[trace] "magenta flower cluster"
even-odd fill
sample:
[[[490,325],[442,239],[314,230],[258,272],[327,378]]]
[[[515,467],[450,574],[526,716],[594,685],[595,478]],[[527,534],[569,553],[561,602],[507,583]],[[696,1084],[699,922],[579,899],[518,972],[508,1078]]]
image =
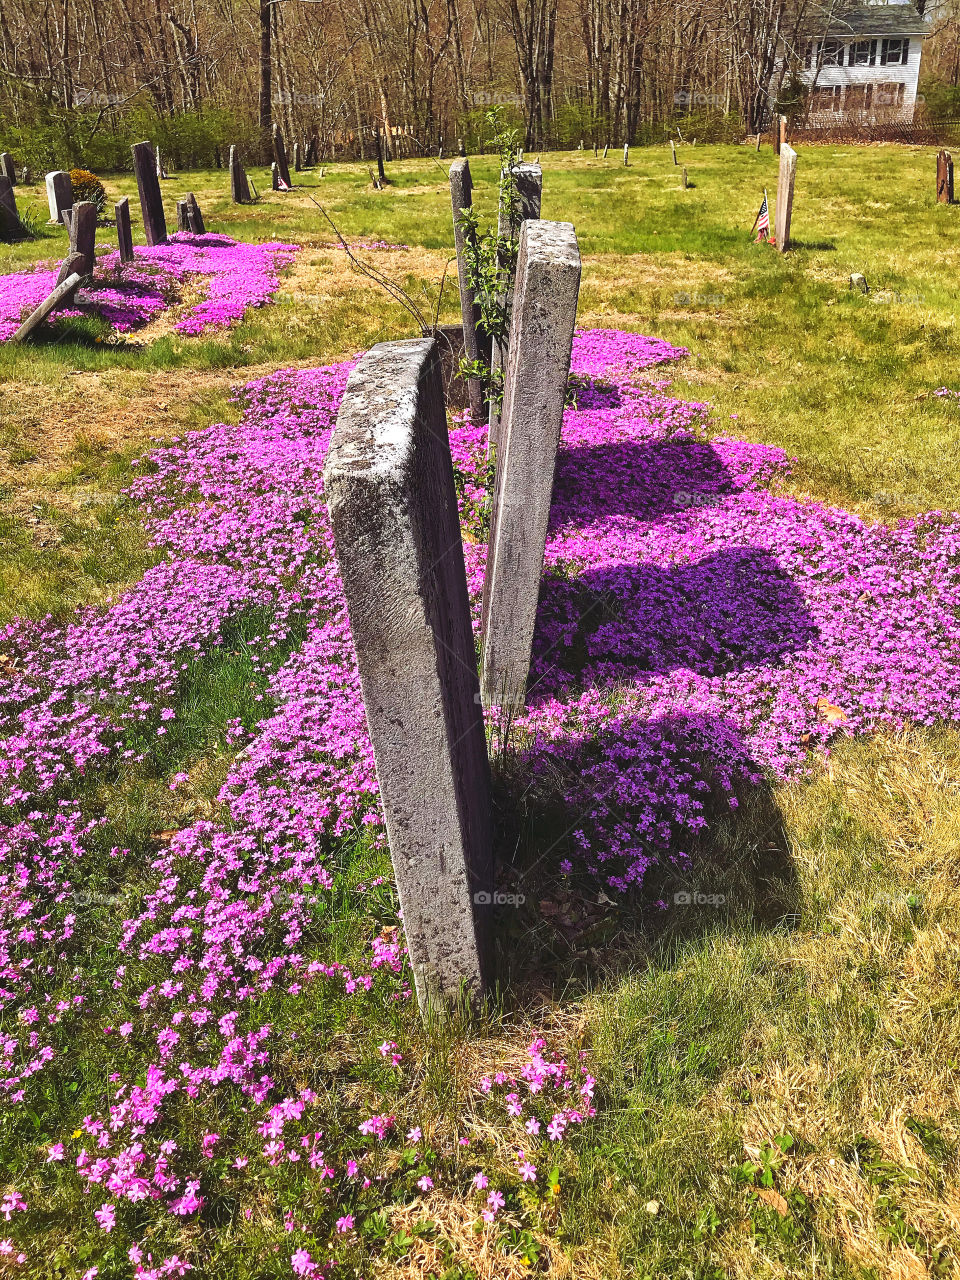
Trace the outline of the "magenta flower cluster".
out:
[[[280,271],[291,262],[298,251],[297,246],[277,243],[246,244],[212,232],[200,236],[181,231],[161,246],[135,248],[135,262],[122,265],[118,251],[109,252],[98,260],[92,286],[87,292],[89,303],[117,332],[126,333],[141,327],[173,305],[180,297],[180,287],[188,280],[203,280],[207,291],[203,300],[190,307],[174,327],[179,334],[194,335],[239,323],[248,308],[263,306],[277,290]],[[41,265],[37,270],[0,276],[0,342],[9,338],[27,315],[53,290],[58,270]],[[58,311],[54,319],[81,315],[76,308]]]
[[[375,844],[385,839],[351,636],[323,498],[322,465],[350,366],[276,373],[245,388],[240,422],[194,432],[152,453],[134,487],[161,561],[117,601],[66,620],[16,621],[0,634],[0,985],[0,1105],[42,1107],[44,1073],[68,1063],[81,1028],[101,1027],[104,1105],[76,1120],[82,1136],[58,1135],[29,1170],[49,1191],[78,1186],[89,1198],[91,1223],[104,1237],[141,1221],[150,1207],[168,1223],[193,1220],[226,1179],[247,1217],[266,1176],[305,1177],[330,1205],[317,1221],[285,1216],[293,1273],[316,1276],[356,1240],[355,1213],[393,1179],[402,1131],[390,1106],[355,1108],[348,1143],[317,1123],[315,1094],[284,1083],[277,1006],[293,1011],[315,983],[382,1012],[411,998],[401,936],[372,919],[362,964],[330,958],[317,912],[335,886],[335,842],[364,831]],[[637,375],[685,353],[656,340],[605,330],[576,335],[573,405],[564,416],[528,707],[518,726],[531,777],[560,784],[573,832],[559,869],[594,876],[612,890],[638,889],[658,860],[689,852],[717,801],[735,808],[741,788],[796,773],[837,733],[960,717],[960,520],[938,511],[888,527],[778,491],[790,464],[780,449],[705,436],[706,406],[673,399],[664,382]],[[264,716],[252,732],[232,721],[223,738],[238,749],[220,794],[221,813],[192,820],[144,855],[115,842],[104,819],[88,809],[92,786],[155,758],[179,723],[184,683],[203,660],[239,644],[264,689]],[[592,1116],[594,1083],[584,1061],[571,1068],[536,1038],[522,1070],[481,1081],[478,1106],[495,1103],[514,1132],[512,1184],[485,1159],[473,1176],[482,1219],[492,1224],[517,1186],[541,1187],[544,1157]],[[482,520],[489,487],[483,431],[460,423],[450,432],[465,527]],[[140,1280],[204,1265],[136,1240],[128,1256]],[[411,1195],[426,1195],[446,1176],[417,1128],[410,1131]],[[22,1243],[33,1207],[11,1186],[1,1210]],[[381,1071],[404,1073],[408,1056],[389,1038],[369,1048]],[[225,1098],[241,1100],[252,1129],[239,1135],[221,1124]],[[107,975],[86,965],[92,940],[113,942],[116,962]],[[465,542],[474,606],[482,583],[483,546]],[[175,792],[190,776],[179,769],[168,782]]]

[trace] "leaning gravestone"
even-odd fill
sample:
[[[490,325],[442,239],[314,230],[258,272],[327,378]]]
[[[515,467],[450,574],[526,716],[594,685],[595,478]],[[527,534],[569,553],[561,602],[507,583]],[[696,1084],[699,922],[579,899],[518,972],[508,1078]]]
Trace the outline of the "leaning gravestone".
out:
[[[82,283],[82,278],[78,273],[74,273],[62,282],[57,284],[52,292],[35,310],[10,338],[10,342],[17,343],[21,342],[31,335],[39,326],[56,308],[69,302]]]
[[[560,222],[527,221],[521,229],[515,305],[512,318],[482,614],[483,657],[482,692],[485,705],[520,708],[525,699],[556,458],[568,378],[581,272],[580,254],[573,225]]]
[[[50,222],[60,224],[63,220],[63,212],[73,206],[72,186],[69,173],[65,171],[52,171],[45,176],[46,187],[50,217]]]
[[[13,187],[17,181],[15,166],[13,158],[11,154],[3,151],[0,155],[0,175],[8,179]]]
[[[459,285],[463,323],[464,349],[466,360],[476,362],[481,357],[476,324],[480,317],[480,308],[470,281],[467,254],[470,241],[475,241],[475,233],[461,222],[461,213],[472,208],[472,180],[468,159],[462,158],[454,161],[450,169],[450,181],[454,234],[457,256]],[[483,414],[483,387],[479,378],[469,378],[467,382],[470,413],[475,422],[481,421]]]
[[[278,175],[283,184],[288,188],[292,185],[286,150],[281,132],[278,125],[274,125],[272,137],[274,158],[277,166]]]
[[[490,781],[457,504],[441,382],[439,352],[434,338],[381,343],[363,357],[347,383],[324,469],[324,487],[352,633],[416,991],[422,1009],[457,997],[464,986],[474,996],[484,987],[490,902],[493,888]]]
[[[157,177],[153,148],[149,142],[145,141],[132,145],[134,167],[138,188],[147,245],[154,246],[167,242],[167,232],[159,181]]]
[[[780,160],[775,217],[775,236],[777,251],[784,253],[790,248],[790,234],[797,162],[797,153],[790,145],[784,142],[780,150]]]
[[[118,238],[118,244],[121,262],[126,263],[134,261],[134,255],[131,222],[128,197],[122,197],[115,205],[115,220]]]
[[[0,175],[0,234],[9,239],[20,239],[27,238],[30,234],[29,230],[22,222],[19,216],[14,189],[8,178]]]

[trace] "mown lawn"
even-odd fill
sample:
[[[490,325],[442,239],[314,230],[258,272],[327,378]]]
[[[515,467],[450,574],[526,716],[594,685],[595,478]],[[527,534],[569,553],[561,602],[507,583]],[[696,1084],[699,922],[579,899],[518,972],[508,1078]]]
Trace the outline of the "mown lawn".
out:
[[[258,1015],[285,1043],[281,1084],[315,1090],[330,1162],[351,1148],[345,1117],[361,1104],[423,1129],[428,1154],[404,1167],[388,1216],[365,1219],[349,1275],[367,1276],[786,1277],[945,1277],[957,1273],[960,1250],[960,733],[930,725],[837,745],[804,781],[759,788],[734,821],[715,821],[699,851],[698,886],[718,903],[666,912],[656,928],[624,906],[587,900],[542,882],[522,912],[502,913],[501,990],[483,1016],[421,1026],[410,1006],[341,997],[320,983],[295,1002],[278,990]],[[581,323],[637,330],[689,347],[690,359],[667,373],[673,394],[712,403],[714,431],[781,446],[796,456],[791,489],[883,521],[928,510],[960,511],[960,406],[933,391],[959,387],[960,209],[935,205],[932,149],[801,148],[791,254],[752,244],[748,233],[764,188],[776,189],[776,161],[769,149],[695,146],[680,150],[692,187],[683,192],[668,150],[633,150],[626,170],[619,155],[544,155],[544,216],[574,222],[584,256]],[[195,190],[211,230],[304,246],[278,300],[221,338],[114,342],[90,323],[63,326],[56,339],[28,349],[0,348],[0,618],[65,614],[134,582],[155,558],[125,488],[148,441],[238,416],[229,389],[278,367],[328,364],[384,339],[413,333],[411,317],[351,271],[309,195],[319,200],[347,238],[409,246],[364,254],[417,295],[435,297],[452,242],[447,187],[435,162],[390,164],[391,187],[373,192],[364,165],[334,165],[302,175],[302,189],[274,195],[264,171],[253,171],[263,202],[241,210],[227,201],[225,173],[180,173],[164,185],[171,224],[173,195]],[[70,1047],[0,1126],[0,1193],[15,1187],[34,1212],[29,1236],[5,1226],[29,1260],[0,1256],[0,1273],[78,1278],[95,1265],[102,1280],[133,1275],[129,1241],[150,1239],[157,1255],[206,1258],[196,1275],[257,1278],[292,1274],[282,1215],[323,1214],[324,1196],[280,1167],[250,1196],[217,1161],[204,1215],[155,1223],[147,1209],[108,1234],[91,1219],[105,1195],[46,1191],[43,1152],[105,1109],[104,1072],[117,1067],[95,1008]],[[118,961],[109,944],[116,902],[135,891],[169,832],[218,812],[217,792],[236,753],[228,726],[255,728],[268,673],[246,653],[263,620],[246,616],[182,683],[176,734],[144,760],[83,784],[82,803],[108,819],[88,868],[91,901],[76,965],[105,986]],[[453,1140],[479,1073],[522,1060],[525,1044],[544,1027],[560,1052],[585,1052],[596,1082],[597,1116],[557,1155],[558,1195],[539,1187],[510,1202],[515,1228],[488,1248],[459,1200],[434,1193],[417,1208],[410,1180],[428,1170],[465,1177]],[[397,923],[390,885],[366,889],[390,862],[360,833],[331,849],[335,886],[317,908],[309,943],[323,960],[356,965],[370,936]],[[64,232],[0,250],[0,273],[64,252]],[[224,1098],[217,1128],[243,1148],[249,1125],[241,1096]],[[493,207],[492,159],[472,160],[478,202]],[[172,1115],[169,1129],[185,1149],[202,1141],[187,1110]],[[525,857],[550,835],[541,813],[525,814]],[[473,1128],[496,1150],[496,1122],[472,1108]],[[375,1047],[396,1042],[408,1066],[393,1073]],[[110,197],[134,192],[130,177],[106,179]],[[142,1085],[135,1039],[122,1069]],[[115,844],[132,850],[122,873],[110,861]],[[440,316],[456,317],[455,291],[448,283]],[[866,275],[870,295],[849,288],[852,271]],[[41,189],[17,198],[43,213]]]

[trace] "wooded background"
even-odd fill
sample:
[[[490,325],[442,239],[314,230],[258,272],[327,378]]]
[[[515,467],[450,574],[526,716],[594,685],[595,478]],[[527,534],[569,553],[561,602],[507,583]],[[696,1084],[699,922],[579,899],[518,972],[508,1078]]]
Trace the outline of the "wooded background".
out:
[[[676,126],[705,140],[741,137],[768,124],[772,105],[801,116],[805,105],[790,69],[801,29],[825,10],[842,11],[847,0],[351,0],[117,0],[3,0],[0,4],[0,144],[38,168],[81,163],[96,169],[128,168],[131,137],[151,137],[179,166],[214,164],[231,141],[242,144],[251,158],[265,155],[266,135],[275,121],[317,159],[373,156],[375,130],[383,134],[388,156],[455,151],[458,136],[478,151],[493,133],[485,115],[495,103],[522,132],[527,149],[662,140]],[[924,53],[926,112],[960,117],[960,0],[945,0]]]

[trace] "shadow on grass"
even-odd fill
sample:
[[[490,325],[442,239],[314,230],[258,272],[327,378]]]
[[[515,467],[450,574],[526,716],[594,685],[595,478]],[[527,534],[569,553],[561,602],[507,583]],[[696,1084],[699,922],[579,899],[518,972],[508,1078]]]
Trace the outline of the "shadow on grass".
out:
[[[756,668],[775,668],[816,640],[819,632],[796,585],[767,550],[753,546],[717,546],[686,562],[705,542],[688,524],[690,509],[715,508],[739,486],[712,445],[685,435],[660,440],[571,448],[560,459],[552,534],[604,545],[604,525],[614,529],[609,551],[600,566],[569,575],[560,567],[544,576],[528,702],[550,730],[533,741],[507,747],[497,758],[499,897],[495,910],[500,982],[518,1002],[575,993],[649,964],[668,963],[678,946],[710,933],[790,927],[799,914],[798,882],[777,800],[736,723],[680,705],[676,711],[617,710],[620,691],[635,692],[674,672],[707,679]],[[650,526],[661,520],[670,553],[662,563],[650,541]]]
[[[711,933],[792,928],[800,913],[800,891],[782,815],[772,790],[730,723],[709,715],[676,715],[651,719],[623,716],[596,735],[547,743],[527,753],[501,757],[497,770],[498,906],[494,907],[498,978],[513,1004],[576,995],[650,965],[667,963],[680,946]]]

